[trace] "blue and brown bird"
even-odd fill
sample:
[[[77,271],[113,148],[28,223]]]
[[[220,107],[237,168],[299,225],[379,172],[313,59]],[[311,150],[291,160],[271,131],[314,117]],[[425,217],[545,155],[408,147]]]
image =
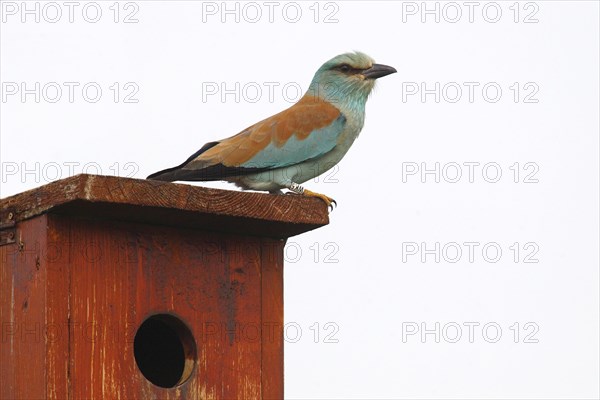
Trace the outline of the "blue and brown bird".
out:
[[[148,179],[164,181],[229,181],[244,189],[281,193],[281,189],[286,188],[295,193],[320,198],[330,207],[336,203],[331,197],[304,189],[300,184],[326,172],[342,159],[358,136],[364,125],[366,101],[378,78],[397,72],[393,67],[374,63],[372,58],[363,53],[357,52],[338,55],[324,64],[317,70],[306,94],[295,104],[289,108],[249,127],[232,137],[208,143],[178,166],[154,173]]]

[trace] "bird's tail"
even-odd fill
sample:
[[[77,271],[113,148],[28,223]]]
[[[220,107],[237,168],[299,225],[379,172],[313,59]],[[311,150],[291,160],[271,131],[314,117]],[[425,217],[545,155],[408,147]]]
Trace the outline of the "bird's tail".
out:
[[[226,175],[222,171],[228,169],[220,164],[206,167],[205,168],[191,169],[185,168],[185,164],[182,165],[156,172],[148,176],[146,179],[170,182],[179,181],[211,181],[220,180]]]
[[[176,168],[171,168],[156,172],[148,176],[146,179],[153,180],[171,182],[181,179],[179,177],[178,179],[176,172],[179,167],[174,167]]]
[[[188,166],[191,161],[195,161],[199,155],[218,144],[220,142],[212,142],[206,144],[203,148],[188,158],[185,162],[178,166],[159,171],[148,176],[146,179],[170,182],[179,181],[211,181],[228,180],[227,178],[254,174],[266,171],[272,169],[271,167],[233,167],[224,165],[221,163],[206,164],[196,163],[196,165]]]
[[[184,162],[178,166],[159,171],[148,176],[146,179],[162,181],[171,182],[179,180],[196,180],[201,181],[207,179],[202,179],[199,175],[197,171],[183,170],[183,167],[200,155],[209,149],[219,144],[218,140],[217,142],[212,142],[205,144],[202,148],[192,155]],[[191,177],[195,177],[197,179],[188,179]]]

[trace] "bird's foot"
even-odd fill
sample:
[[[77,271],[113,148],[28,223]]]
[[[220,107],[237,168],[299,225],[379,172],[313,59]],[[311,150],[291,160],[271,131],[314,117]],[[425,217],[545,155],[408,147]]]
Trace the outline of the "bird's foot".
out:
[[[337,207],[337,203],[334,199],[322,194],[318,193],[305,189],[300,185],[293,182],[289,188],[293,192],[298,194],[312,197],[316,197],[324,201],[331,212],[336,205]]]
[[[310,191],[305,189],[303,194],[306,196],[315,197],[316,197],[324,201],[330,210],[332,211],[337,204],[337,203],[334,199],[323,194]]]

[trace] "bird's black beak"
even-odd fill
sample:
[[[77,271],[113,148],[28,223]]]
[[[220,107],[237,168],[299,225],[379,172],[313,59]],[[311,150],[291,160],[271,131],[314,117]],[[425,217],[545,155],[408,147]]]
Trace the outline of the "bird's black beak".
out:
[[[373,64],[371,68],[363,71],[362,74],[366,79],[376,79],[397,72],[397,70],[390,66],[379,64]]]

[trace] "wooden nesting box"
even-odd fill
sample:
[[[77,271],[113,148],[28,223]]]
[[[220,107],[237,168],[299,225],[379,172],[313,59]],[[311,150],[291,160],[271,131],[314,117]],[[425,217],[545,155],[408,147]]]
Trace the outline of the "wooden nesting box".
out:
[[[328,224],[326,204],[317,199],[298,196],[280,196],[209,189],[195,186],[102,176],[78,175],[0,201],[0,399],[155,399],[283,399],[283,251],[286,238]]]

